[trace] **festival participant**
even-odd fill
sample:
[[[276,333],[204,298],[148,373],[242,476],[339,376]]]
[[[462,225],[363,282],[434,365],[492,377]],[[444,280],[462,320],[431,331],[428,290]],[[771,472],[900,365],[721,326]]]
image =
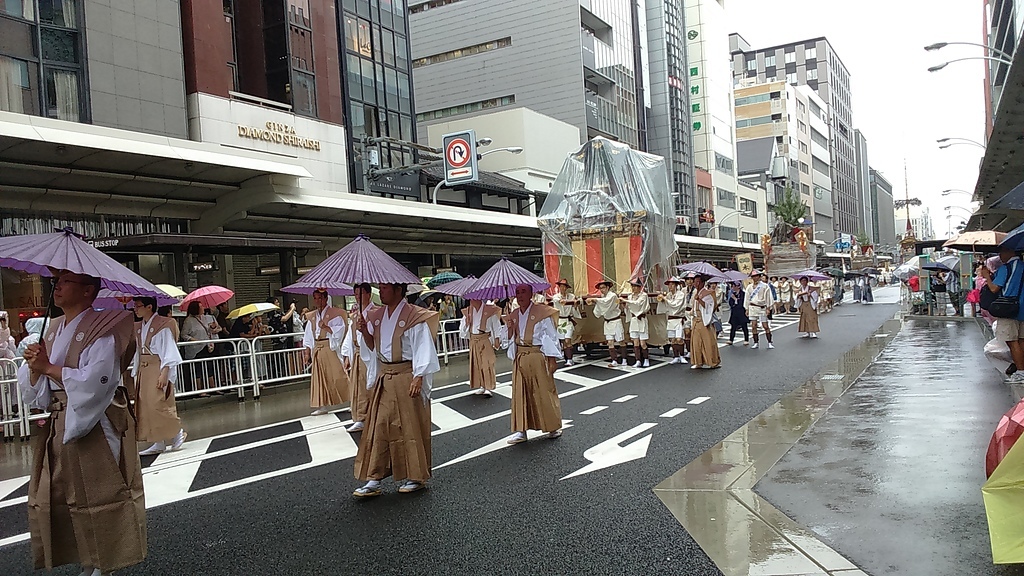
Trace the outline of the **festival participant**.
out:
[[[137,441],[142,442],[153,442],[151,446],[141,451],[139,455],[151,455],[163,453],[169,446],[172,451],[180,450],[187,436],[177,415],[174,393],[177,380],[177,366],[183,362],[170,324],[175,324],[174,320],[156,314],[156,298],[135,297],[135,315],[142,321],[135,323],[136,351],[131,374],[135,384],[135,414],[137,422]]]
[[[796,296],[799,306],[800,318],[798,328],[799,332],[805,333],[805,337],[812,338],[818,338],[819,327],[818,324],[818,308],[820,297],[818,288],[809,284],[808,278],[803,277],[799,279],[800,287],[799,291]]]
[[[477,390],[476,394],[492,397],[496,384],[495,361],[496,363],[495,350],[501,346],[501,310],[495,305],[486,303],[481,300],[471,300],[470,305],[462,310],[462,318],[460,322],[460,337],[469,340],[469,388]]]
[[[658,296],[658,312],[667,316],[666,327],[666,333],[670,343],[674,359],[669,363],[678,364],[687,364],[684,358],[685,350],[683,324],[685,313],[685,293],[679,289],[681,279],[673,277],[665,282],[668,287],[668,291]]]
[[[714,290],[704,284],[709,277],[699,276],[694,279],[694,283],[697,293],[694,303],[694,321],[692,331],[691,369],[708,369],[720,367],[721,362],[715,330],[712,324],[712,319],[716,304]]]
[[[759,337],[758,330],[759,324],[766,333],[768,349],[773,349],[772,335],[769,323],[768,312],[775,306],[775,298],[770,285],[764,281],[764,274],[755,269],[751,274],[753,282],[747,291],[744,306],[747,311],[747,316],[751,319],[753,331],[753,344],[750,348],[756,350],[759,346]]]
[[[365,318],[375,307],[372,303],[372,289],[369,283],[362,283],[353,287],[356,303],[350,315],[352,320],[346,333],[346,337],[341,349],[341,355],[352,389],[351,412],[352,424],[345,430],[351,433],[363,430],[365,423],[369,403],[372,394],[367,388],[367,373],[366,362],[363,358],[363,352],[366,346],[361,333],[355,328],[360,318]]]
[[[779,284],[779,302],[782,313],[790,313],[795,312],[794,299],[794,285],[791,278],[787,277],[781,277]]]
[[[513,369],[511,423],[513,434],[507,441],[509,445],[527,442],[526,430],[540,430],[548,433],[548,438],[559,438],[562,425],[560,404],[553,376],[561,353],[558,343],[558,334],[553,320],[558,311],[546,305],[532,303],[533,288],[524,284],[516,287],[515,294],[521,306],[507,318],[508,357],[514,361]]]
[[[571,287],[567,280],[563,278],[556,285],[558,291],[551,298],[551,304],[559,313],[557,327],[562,346],[566,366],[574,365],[573,356],[573,340],[576,323],[582,316],[578,308],[575,295],[570,292]]]
[[[379,292],[382,305],[361,318],[357,327],[366,345],[363,354],[367,369],[367,381],[372,392],[366,422],[355,461],[355,477],[367,483],[354,491],[353,496],[362,498],[382,495],[381,481],[390,476],[402,483],[398,491],[403,494],[422,490],[431,476],[431,413],[430,398],[433,374],[440,370],[435,342],[439,321],[439,314],[405,302],[407,284],[379,284]]]
[[[685,316],[683,325],[684,331],[684,363],[690,361],[692,348],[692,332],[694,312],[694,305],[697,294],[697,290],[694,284],[695,274],[689,273],[684,280],[685,304],[684,308]]]
[[[745,295],[741,283],[734,282],[730,284],[727,300],[730,310],[730,335],[727,344],[732,346],[738,330],[742,330],[744,338],[743,345],[746,346],[749,344],[749,326],[750,320],[747,316],[745,305]]]
[[[349,319],[346,311],[330,305],[330,297],[325,290],[316,290],[313,294],[315,309],[307,314],[307,321],[302,343],[305,350],[305,362],[312,365],[310,387],[310,405],[314,416],[327,414],[331,408],[352,400],[352,395],[349,380],[340,358],[339,351],[345,337]]]
[[[594,315],[603,320],[604,328],[603,330],[610,356],[609,367],[626,366],[626,356],[624,350],[620,358],[617,347],[624,341],[624,332],[619,298],[617,294],[611,290],[612,285],[611,281],[602,281],[597,283],[595,287],[601,292],[601,297],[588,299],[587,303],[594,306]]]
[[[135,426],[128,407],[128,397],[120,379],[133,355],[132,314],[122,311],[97,311],[91,307],[101,286],[98,278],[66,272],[56,280],[52,301],[65,315],[52,319],[41,343],[28,345],[24,353],[25,363],[18,369],[18,385],[29,409],[50,412],[48,417],[32,427],[33,464],[28,495],[29,528],[35,569],[48,569],[67,564],[80,564],[85,576],[102,576],[143,561],[147,553],[144,493],[140,462],[136,450]]]
[[[630,281],[632,292],[628,297],[622,297],[629,320],[629,334],[632,341],[635,360],[634,367],[650,367],[647,345],[649,338],[649,329],[647,316],[650,310],[649,297],[643,290],[643,282],[638,279]]]

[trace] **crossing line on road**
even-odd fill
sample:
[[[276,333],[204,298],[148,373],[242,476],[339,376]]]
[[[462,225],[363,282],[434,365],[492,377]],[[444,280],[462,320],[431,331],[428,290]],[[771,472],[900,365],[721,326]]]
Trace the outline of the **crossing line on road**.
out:
[[[580,412],[581,415],[592,415],[602,411],[608,408],[608,406],[603,405],[599,406],[596,406]]]
[[[613,402],[620,403],[626,402],[633,399],[637,397],[637,395],[626,395],[624,396],[623,396],[613,400]]]
[[[687,408],[674,408],[660,415],[660,417],[665,418],[672,418],[687,411]]]
[[[692,405],[698,405],[703,403],[710,399],[710,397],[697,397],[687,402],[687,404]]]

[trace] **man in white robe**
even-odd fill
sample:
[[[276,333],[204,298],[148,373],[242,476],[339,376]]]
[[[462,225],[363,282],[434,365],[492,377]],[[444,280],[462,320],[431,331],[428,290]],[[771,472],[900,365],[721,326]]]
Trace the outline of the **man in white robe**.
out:
[[[643,282],[635,278],[631,283],[632,293],[624,299],[625,309],[627,313],[629,322],[629,335],[633,345],[635,360],[634,367],[650,367],[647,345],[649,338],[649,329],[647,316],[650,310],[649,297],[643,290]]]
[[[142,321],[136,324],[136,351],[131,374],[135,382],[136,396],[137,440],[154,442],[151,446],[140,452],[140,455],[153,455],[163,453],[169,446],[172,451],[180,450],[187,436],[177,415],[174,396],[178,373],[177,367],[183,362],[171,326],[176,321],[156,315],[156,298],[135,298],[135,313]],[[149,367],[154,355],[160,364]]]
[[[618,295],[611,288],[613,284],[609,281],[601,281],[596,284],[595,288],[599,290],[601,296],[596,298],[588,298],[587,303],[594,306],[594,314],[603,321],[604,326],[603,330],[610,356],[609,367],[626,366],[626,359],[624,350],[620,358],[618,347],[624,340],[624,328],[622,320],[621,304]]]
[[[768,313],[777,304],[770,285],[764,281],[764,274],[755,269],[751,274],[753,281],[745,295],[745,307],[752,324],[753,334],[753,343],[750,349],[757,349],[759,345],[759,336],[758,329],[759,325],[763,328],[766,334],[768,349],[773,349],[772,334],[769,323]]]
[[[371,394],[367,387],[367,375],[366,358],[372,357],[372,353],[368,353],[363,337],[356,327],[360,320],[365,318],[375,307],[372,302],[372,286],[366,282],[353,287],[356,304],[352,312],[350,325],[346,332],[346,337],[341,347],[340,352],[345,369],[349,376],[352,391],[351,410],[352,424],[345,430],[351,433],[357,432],[364,429]]]
[[[516,286],[516,298],[520,305],[519,309],[511,313],[507,319],[508,341],[508,356],[513,362],[511,421],[512,436],[507,440],[507,444],[516,444],[528,441],[526,431],[532,429],[546,431],[549,439],[559,438],[562,425],[560,404],[553,375],[557,367],[557,360],[561,355],[558,333],[553,319],[558,315],[557,309],[530,301],[534,290],[528,285]]]
[[[326,414],[333,408],[351,400],[351,392],[349,380],[342,363],[340,355],[341,346],[346,336],[348,317],[344,310],[331,305],[330,297],[325,290],[316,290],[313,294],[315,309],[307,314],[307,321],[302,343],[305,350],[305,362],[311,364],[310,405],[314,416]]]

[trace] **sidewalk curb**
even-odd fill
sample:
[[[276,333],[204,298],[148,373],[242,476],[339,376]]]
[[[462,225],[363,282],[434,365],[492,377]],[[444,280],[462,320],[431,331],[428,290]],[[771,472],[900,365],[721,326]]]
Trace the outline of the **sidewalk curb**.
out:
[[[757,494],[753,488],[856,381],[896,336],[903,324],[902,316],[898,315],[877,328],[870,337],[825,367],[816,375],[655,487],[653,491],[726,576],[748,576],[753,568],[762,576],[797,574],[856,576],[865,574],[846,558],[821,541],[812,531],[794,521]],[[750,549],[732,544],[746,541]]]

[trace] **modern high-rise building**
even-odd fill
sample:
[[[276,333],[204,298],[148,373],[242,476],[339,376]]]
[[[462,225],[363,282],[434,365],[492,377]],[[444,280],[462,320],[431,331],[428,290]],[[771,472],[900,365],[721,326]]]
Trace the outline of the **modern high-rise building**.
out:
[[[863,233],[871,243],[877,242],[877,238],[874,233],[873,216],[876,208],[871,191],[870,173],[871,169],[869,164],[867,140],[859,129],[855,129],[854,134],[855,168],[855,181],[857,193],[857,204],[859,208],[857,227],[857,233]]]
[[[878,170],[870,168],[870,189],[875,209],[872,216],[872,233],[877,245],[885,247],[895,247],[897,242],[893,193],[891,184]]]
[[[824,198],[831,186],[828,142],[829,128],[823,113],[824,102],[808,86],[793,86],[781,80],[758,84],[745,81],[735,86],[735,105],[738,164],[742,167],[760,166],[771,161],[770,173],[778,185],[768,199],[769,207],[780,201],[786,188],[791,188],[808,207],[808,219],[812,221],[818,240],[828,241],[832,239],[832,207]],[[764,152],[768,148],[763,144],[747,144],[767,138],[775,143],[776,157],[764,158]],[[754,154],[755,158],[743,158],[748,154]],[[740,170],[741,180],[745,170]]]
[[[692,131],[695,166],[713,174],[715,228],[738,228],[742,213],[737,196],[735,125],[734,121],[732,75],[729,69],[729,40],[724,0],[684,0],[687,43],[687,50],[691,99]]]
[[[831,129],[830,145],[833,221],[835,232],[855,234],[860,221],[855,175],[856,167],[849,72],[826,38],[822,37],[755,50],[737,33],[730,36],[732,52],[733,73],[737,82],[749,78],[761,83],[771,80],[781,80],[793,85],[806,85],[814,89],[827,105],[826,111]]]

